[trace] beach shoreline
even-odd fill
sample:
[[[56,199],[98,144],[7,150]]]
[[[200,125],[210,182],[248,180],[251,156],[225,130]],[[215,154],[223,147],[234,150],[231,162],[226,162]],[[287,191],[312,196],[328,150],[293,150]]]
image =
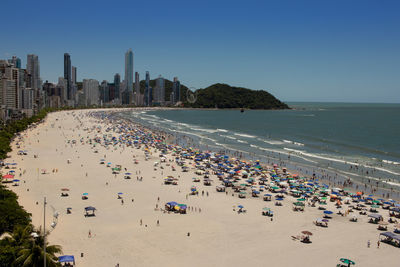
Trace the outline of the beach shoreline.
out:
[[[107,113],[110,109],[104,109],[104,118],[91,116],[95,113],[100,114],[103,110],[78,110],[49,113],[44,122],[22,133],[20,141],[16,138],[12,145],[13,150],[5,161],[17,163],[22,181],[19,186],[9,188],[18,194],[20,203],[32,214],[33,224],[38,227],[43,224],[42,197],[47,196],[49,207],[46,228],[54,221],[51,215],[56,211],[61,213],[49,236],[49,242],[62,245],[64,253],[75,255],[77,266],[114,266],[118,263],[122,266],[184,266],[189,264],[197,266],[229,266],[252,265],[261,266],[266,264],[288,266],[320,266],[322,260],[325,266],[335,266],[339,258],[348,257],[361,266],[395,266],[400,259],[397,248],[384,244],[379,250],[374,246],[379,234],[375,225],[367,223],[368,218],[360,216],[357,223],[349,222],[349,217],[334,214],[328,228],[318,227],[312,223],[322,215],[320,210],[306,206],[304,212],[294,212],[291,207],[294,198],[286,196],[282,207],[274,206],[275,201],[269,202],[249,196],[240,200],[237,193],[228,188],[226,193],[216,192],[215,187],[221,183],[215,175],[211,175],[212,187],[191,181],[193,177],[198,177],[193,161],[187,160],[189,172],[182,172],[176,163],[172,150],[165,154],[166,162],[160,162],[160,150],[150,144],[146,153],[143,144],[140,149],[126,145],[120,137],[126,138],[125,129],[131,126],[108,121]],[[164,213],[160,210],[170,200],[185,204],[193,209],[184,214]],[[312,244],[304,244],[291,238],[304,230],[313,231]],[[143,126],[132,126],[132,132],[138,129],[150,140],[163,135],[150,130]],[[94,206],[97,210],[96,217],[84,217],[85,206]],[[265,205],[274,210],[273,220],[260,214]],[[173,176],[179,179],[177,185],[164,185],[165,176]],[[110,169],[117,165],[122,165],[122,172],[114,175]],[[61,188],[69,188],[69,197],[61,197]],[[237,214],[239,203],[248,210],[243,214]],[[27,156],[16,155],[19,149],[29,150]],[[196,186],[200,195],[190,195],[192,186]],[[328,209],[336,211],[333,202],[327,202]],[[124,172],[132,172],[131,179],[124,179]],[[102,158],[112,166],[107,168],[105,164],[100,164]],[[88,193],[88,200],[82,200],[82,193]],[[164,132],[164,137],[173,145],[175,140],[168,138]],[[66,214],[67,207],[72,207],[72,214]],[[369,239],[373,244],[371,248],[366,248]],[[387,211],[381,211],[382,215],[387,219]],[[104,137],[110,143],[104,146]]]

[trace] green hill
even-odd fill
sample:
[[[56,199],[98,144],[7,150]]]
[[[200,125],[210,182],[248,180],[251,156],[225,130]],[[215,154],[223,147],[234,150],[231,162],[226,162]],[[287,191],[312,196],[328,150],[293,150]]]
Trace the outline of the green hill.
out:
[[[184,85],[181,84],[181,99],[185,107],[204,108],[235,108],[258,109],[289,109],[288,105],[282,102],[266,91],[262,90],[254,90],[238,87],[234,87],[226,84],[216,83],[204,89],[200,89],[195,92],[196,100],[194,103],[189,103],[186,96],[189,89]],[[165,79],[165,95],[166,101],[170,100],[170,94],[171,96],[173,82],[169,80]],[[141,92],[144,94],[145,82],[143,79],[140,83]],[[154,88],[157,80],[150,80],[150,86]]]
[[[235,87],[225,84],[217,83],[204,89],[200,89],[196,91],[197,98],[196,102],[190,105],[191,107],[214,108],[237,108],[260,109],[288,109],[289,107],[285,104],[266,91],[262,90],[257,91],[245,88]]]

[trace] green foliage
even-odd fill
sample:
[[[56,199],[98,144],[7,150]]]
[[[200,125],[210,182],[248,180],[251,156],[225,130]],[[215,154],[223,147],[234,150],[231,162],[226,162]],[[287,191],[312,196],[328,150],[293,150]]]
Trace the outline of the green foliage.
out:
[[[0,243],[0,267],[7,267],[16,266],[13,264],[16,258],[16,254],[17,252],[16,248],[8,243],[9,242],[5,240],[1,240]]]
[[[0,185],[0,235],[6,232],[12,232],[16,226],[27,226],[30,222],[30,214],[25,211],[18,203],[17,199],[18,199],[17,195],[13,192],[7,189],[4,185]]]
[[[197,98],[196,102],[192,104],[188,103],[184,105],[197,108],[236,108],[259,109],[288,109],[289,107],[284,103],[275,98],[273,95],[263,90],[254,91],[246,88],[234,87],[224,84],[217,83],[206,88],[202,89],[196,91]]]
[[[52,267],[61,266],[55,253],[62,253],[61,247],[57,245],[48,245],[48,242],[46,242],[46,255],[43,250],[44,244],[44,238],[43,234],[39,232],[39,236],[35,238],[32,237],[27,240],[18,252],[18,257],[15,261],[16,266],[31,267],[38,267],[43,266],[44,258],[46,258],[46,266]]]

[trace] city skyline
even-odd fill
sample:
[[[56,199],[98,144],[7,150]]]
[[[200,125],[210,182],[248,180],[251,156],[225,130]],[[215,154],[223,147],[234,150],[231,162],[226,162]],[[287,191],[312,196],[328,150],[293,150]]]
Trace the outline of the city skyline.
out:
[[[287,101],[400,102],[400,93],[397,75],[399,68],[397,63],[400,59],[399,16],[400,4],[395,1],[387,1],[383,4],[375,1],[337,1],[328,4],[316,1],[250,2],[245,5],[234,2],[219,1],[211,6],[207,1],[202,4],[188,3],[177,5],[154,1],[150,3],[138,2],[115,3],[111,4],[100,3],[94,7],[87,3],[79,3],[79,10],[70,5],[45,1],[38,3],[25,2],[22,7],[10,1],[3,4],[6,10],[20,9],[23,19],[14,23],[19,31],[6,27],[3,36],[7,40],[0,49],[0,58],[10,58],[14,55],[24,60],[25,54],[37,54],[41,59],[42,79],[56,82],[62,71],[62,60],[59,55],[68,52],[73,58],[74,65],[79,68],[78,79],[91,78],[112,81],[114,73],[124,74],[122,52],[131,47],[135,53],[135,70],[143,77],[146,70],[154,74],[161,74],[165,77],[179,76],[183,85],[202,89],[217,82],[254,89],[265,89],[280,99]],[[129,11],[134,7],[140,10],[146,10],[156,3],[157,7],[151,20],[138,12],[137,16],[129,16]],[[60,35],[70,22],[75,27],[79,27],[79,31],[70,32],[71,37],[65,40]],[[21,26],[27,20],[33,20],[38,32],[33,33]],[[100,20],[94,14],[109,14],[110,11],[116,14]],[[12,12],[5,12],[5,20],[11,20]],[[75,14],[76,20],[70,20],[71,12]],[[103,38],[104,34],[113,33],[111,37]],[[64,10],[60,15],[53,10]],[[53,17],[53,24],[46,23]],[[39,39],[34,36],[44,36]]]

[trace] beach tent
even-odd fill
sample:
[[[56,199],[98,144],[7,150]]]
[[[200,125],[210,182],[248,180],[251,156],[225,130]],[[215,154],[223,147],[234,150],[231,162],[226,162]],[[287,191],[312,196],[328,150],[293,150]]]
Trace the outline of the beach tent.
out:
[[[65,256],[60,256],[58,257],[58,261],[61,263],[73,263],[75,266],[75,260],[73,255],[63,255]]]
[[[95,216],[95,214],[96,208],[91,206],[87,206],[89,207],[85,207],[84,209],[86,213],[85,212],[85,217],[91,216]]]
[[[380,220],[382,217],[382,215],[378,214],[369,214],[368,217]]]
[[[398,247],[400,247],[400,235],[390,232],[383,232],[382,234],[381,232],[379,236],[383,236],[386,237],[384,241],[388,243],[396,245]]]

